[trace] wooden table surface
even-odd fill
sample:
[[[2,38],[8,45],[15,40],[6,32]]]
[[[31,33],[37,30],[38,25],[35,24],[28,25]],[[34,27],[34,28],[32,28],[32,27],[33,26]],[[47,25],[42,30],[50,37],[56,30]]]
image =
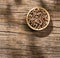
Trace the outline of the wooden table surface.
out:
[[[0,0],[0,58],[60,58],[60,0]],[[48,11],[50,14],[51,20],[49,26],[45,29],[41,31],[37,32],[39,31],[34,31],[30,29],[27,25],[25,20],[26,18],[26,16],[29,10],[34,7],[38,7],[36,6],[41,6],[48,10]]]

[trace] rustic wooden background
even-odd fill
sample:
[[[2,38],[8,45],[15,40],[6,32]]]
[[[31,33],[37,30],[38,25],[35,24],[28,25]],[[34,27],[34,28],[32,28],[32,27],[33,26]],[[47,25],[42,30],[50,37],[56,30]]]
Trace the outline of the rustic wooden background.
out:
[[[60,58],[60,0],[0,0],[0,58]],[[38,31],[34,31],[30,29],[27,25],[25,20],[26,18],[26,16],[28,12],[31,8],[35,7],[37,6],[41,6],[48,10],[50,14],[51,18],[50,24],[49,25],[45,30],[37,32]]]

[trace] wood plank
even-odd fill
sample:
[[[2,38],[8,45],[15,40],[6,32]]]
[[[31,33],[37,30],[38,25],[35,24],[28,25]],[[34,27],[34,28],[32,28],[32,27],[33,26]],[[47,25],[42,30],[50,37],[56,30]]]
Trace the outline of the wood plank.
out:
[[[58,0],[0,0],[0,58],[60,58],[60,1]],[[37,32],[39,31],[34,31],[30,29],[27,25],[25,20],[26,18],[26,16],[28,12],[31,8],[35,7],[37,6],[41,6],[48,10],[50,14],[51,18],[51,20],[49,26],[44,30]]]

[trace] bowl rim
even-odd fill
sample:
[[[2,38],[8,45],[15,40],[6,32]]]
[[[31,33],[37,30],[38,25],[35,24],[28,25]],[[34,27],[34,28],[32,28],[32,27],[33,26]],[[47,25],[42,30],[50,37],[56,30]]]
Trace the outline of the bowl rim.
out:
[[[35,7],[31,9],[27,14],[26,21],[28,26],[32,29],[37,31],[45,29],[49,24],[50,22],[50,14],[49,13],[45,8],[41,7]],[[42,9],[46,12],[48,16],[48,20],[47,25],[42,28],[38,29],[35,28],[31,26],[28,22],[28,16],[32,10],[37,9],[35,8],[39,8]]]

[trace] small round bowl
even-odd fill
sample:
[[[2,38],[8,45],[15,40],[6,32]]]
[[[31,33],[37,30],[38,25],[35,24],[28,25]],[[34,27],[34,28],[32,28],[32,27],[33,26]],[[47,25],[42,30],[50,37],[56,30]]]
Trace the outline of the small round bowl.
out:
[[[41,7],[37,7],[33,8],[29,11],[27,15],[26,20],[27,23],[30,28],[37,31],[45,29],[49,24],[50,20],[50,16],[47,10]]]

